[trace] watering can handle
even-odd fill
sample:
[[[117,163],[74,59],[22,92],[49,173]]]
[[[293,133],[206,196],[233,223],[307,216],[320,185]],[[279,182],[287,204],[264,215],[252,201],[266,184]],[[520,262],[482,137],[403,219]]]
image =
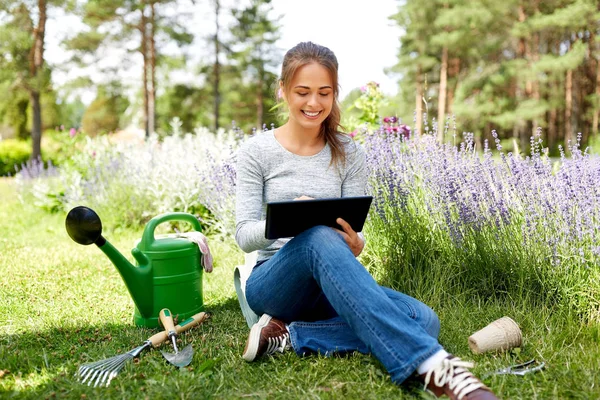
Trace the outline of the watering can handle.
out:
[[[193,215],[188,213],[178,212],[168,213],[162,214],[151,219],[147,225],[143,233],[140,245],[145,249],[149,249],[154,241],[155,240],[154,233],[157,226],[165,222],[170,221],[182,221],[190,223],[196,231],[201,231],[201,227],[200,223],[197,218]]]
[[[208,314],[204,312],[200,312],[185,320],[175,326],[176,334],[182,333],[198,325],[208,318]],[[154,335],[147,340],[152,343],[153,347],[157,347],[168,339],[168,335],[166,329]]]

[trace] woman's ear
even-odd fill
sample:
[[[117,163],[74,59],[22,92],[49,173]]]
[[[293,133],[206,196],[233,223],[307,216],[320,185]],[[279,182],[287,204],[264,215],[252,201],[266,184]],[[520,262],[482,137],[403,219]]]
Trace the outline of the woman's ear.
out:
[[[282,99],[283,100],[287,102],[286,99],[286,97],[282,81],[279,81],[279,88],[277,94],[278,100]]]

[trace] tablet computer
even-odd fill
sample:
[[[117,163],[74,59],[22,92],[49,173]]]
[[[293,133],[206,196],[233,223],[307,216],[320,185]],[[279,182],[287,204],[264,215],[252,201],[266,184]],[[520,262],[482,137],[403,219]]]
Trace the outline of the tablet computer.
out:
[[[357,232],[362,231],[372,200],[372,196],[317,199],[274,202],[267,203],[265,238],[270,239],[293,237],[310,228],[319,225],[341,228],[336,222],[336,218],[343,218]]]

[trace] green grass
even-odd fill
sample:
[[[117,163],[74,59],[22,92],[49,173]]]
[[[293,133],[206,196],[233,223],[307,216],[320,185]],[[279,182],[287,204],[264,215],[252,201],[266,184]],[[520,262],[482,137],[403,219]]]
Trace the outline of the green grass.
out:
[[[178,370],[166,364],[159,351],[154,350],[143,353],[138,362],[130,362],[108,388],[92,388],[77,383],[74,374],[80,364],[121,354],[139,345],[156,331],[134,327],[132,320],[133,304],[117,271],[106,257],[94,246],[85,247],[76,244],[66,235],[63,214],[48,214],[18,202],[11,181],[3,178],[0,182],[0,364],[0,398],[41,399],[48,398],[157,399],[190,398],[346,399],[429,398],[414,381],[397,388],[374,358],[358,354],[341,357],[310,356],[301,358],[291,352],[249,364],[240,357],[249,330],[239,310],[232,283],[232,269],[243,258],[232,242],[211,240],[216,263],[214,274],[204,276],[204,302],[213,315],[206,323],[182,336],[182,343],[192,343],[195,351],[194,359],[189,368]],[[441,342],[451,352],[478,364],[473,370],[504,399],[587,399],[600,398],[600,328],[596,325],[583,325],[576,316],[521,300],[494,300],[465,297],[433,302],[442,322]],[[524,346],[507,353],[472,355],[467,344],[467,336],[505,314],[520,323],[524,337]],[[494,370],[531,359],[547,362],[544,371],[522,377],[492,375]],[[142,231],[119,230],[103,232],[105,237],[131,259],[129,251]]]

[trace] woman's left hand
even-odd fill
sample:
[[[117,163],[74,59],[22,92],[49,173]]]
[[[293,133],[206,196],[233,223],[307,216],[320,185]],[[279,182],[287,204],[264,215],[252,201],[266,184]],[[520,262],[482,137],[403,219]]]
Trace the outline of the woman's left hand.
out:
[[[334,229],[341,234],[355,256],[356,257],[361,253],[364,247],[364,242],[361,238],[352,228],[346,221],[341,218],[339,218],[335,221],[342,227],[343,231],[335,228]]]

